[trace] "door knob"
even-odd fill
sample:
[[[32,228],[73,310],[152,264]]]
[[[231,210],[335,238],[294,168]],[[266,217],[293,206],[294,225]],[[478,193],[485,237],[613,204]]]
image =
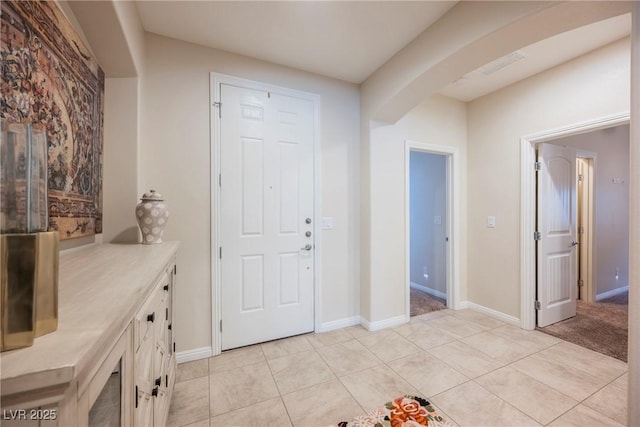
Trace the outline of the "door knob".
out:
[[[571,246],[573,247],[579,245],[579,242],[574,240],[574,241],[571,242]]]
[[[301,250],[310,251],[312,249],[312,245],[310,244],[306,244],[305,246],[301,248]]]
[[[306,218],[305,221],[306,224],[311,224],[312,221],[311,218]]]

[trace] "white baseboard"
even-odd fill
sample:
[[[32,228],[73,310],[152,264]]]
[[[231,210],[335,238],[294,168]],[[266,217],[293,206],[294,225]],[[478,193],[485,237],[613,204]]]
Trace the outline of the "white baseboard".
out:
[[[600,300],[612,297],[628,291],[629,289],[629,285],[618,288],[599,294],[596,295],[596,301],[600,301]]]
[[[410,282],[410,287],[441,299],[447,300],[447,296],[446,293],[436,290],[414,282]]]
[[[458,302],[458,305],[453,309],[456,310],[469,309],[469,302],[465,300],[466,301],[462,301]]]
[[[213,349],[210,347],[204,347],[180,352],[176,352],[176,360],[178,364],[189,362],[211,357],[213,356]],[[354,316],[346,318],[323,323],[316,332],[326,332],[360,324],[360,316]]]
[[[347,327],[358,325],[360,324],[360,316],[354,316],[332,321],[326,322],[321,324],[319,329],[315,331],[319,333],[326,332]]]
[[[369,331],[375,331],[384,329],[389,327],[398,326],[407,323],[406,315],[402,315],[378,321],[372,322],[360,316],[360,324]]]
[[[176,352],[176,360],[178,364],[208,358],[213,356],[213,349],[210,347],[203,347],[195,349],[180,352]]]
[[[521,327],[521,323],[520,319],[492,309],[483,306],[469,301],[463,301],[460,305],[461,308],[467,308],[479,312],[488,316],[504,322],[517,327]]]

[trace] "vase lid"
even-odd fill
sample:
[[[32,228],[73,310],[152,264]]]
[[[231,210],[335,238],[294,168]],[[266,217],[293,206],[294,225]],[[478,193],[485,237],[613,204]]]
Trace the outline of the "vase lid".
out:
[[[164,200],[161,194],[156,192],[156,191],[152,189],[148,192],[143,194],[142,198],[140,199],[143,201],[162,201]]]

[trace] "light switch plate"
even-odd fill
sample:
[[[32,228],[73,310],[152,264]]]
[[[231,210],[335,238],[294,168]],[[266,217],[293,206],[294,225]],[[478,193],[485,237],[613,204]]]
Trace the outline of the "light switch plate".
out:
[[[321,229],[326,230],[334,229],[333,228],[333,218],[331,217],[323,217],[321,220]]]
[[[487,227],[490,228],[495,228],[496,226],[496,220],[495,216],[488,216],[487,219]]]

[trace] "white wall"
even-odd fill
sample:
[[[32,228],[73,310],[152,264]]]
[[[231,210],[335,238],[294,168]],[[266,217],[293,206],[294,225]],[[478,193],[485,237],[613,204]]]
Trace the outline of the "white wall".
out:
[[[371,119],[380,121],[395,122],[423,100],[472,70],[523,47],[566,31],[615,16],[630,12],[632,2],[538,1],[461,1],[389,60],[362,84],[363,117],[367,122]]]
[[[468,227],[468,253],[473,254],[468,261],[468,300],[514,317],[520,317],[520,273],[519,244],[520,222],[520,137],[629,111],[630,76],[629,71],[630,51],[629,40],[625,39],[474,101],[468,104]],[[496,228],[486,228],[487,215],[496,216]]]
[[[377,322],[404,316],[407,286],[405,280],[405,178],[405,140],[456,147],[459,149],[461,186],[460,196],[461,240],[461,254],[460,265],[466,265],[466,233],[464,224],[466,224],[466,126],[466,107],[464,103],[437,95],[430,98],[410,112],[394,125],[378,123],[370,130],[371,138],[371,152],[370,156],[371,174],[370,215],[371,227],[370,246],[371,250],[370,277],[370,317],[364,318],[372,322]],[[464,299],[466,275],[462,271],[460,296]]]
[[[446,261],[447,199],[446,164],[448,159],[445,155],[413,151],[410,154],[410,282],[430,289],[446,295]]]
[[[594,262],[595,295],[604,293],[628,285],[629,230],[629,125],[624,125],[558,139],[550,142],[596,153],[594,187],[595,199]],[[615,179],[624,181],[616,184]],[[620,272],[616,280],[616,271]]]
[[[416,105],[459,77],[493,60],[522,47],[568,30],[627,12],[631,9],[631,5],[624,2],[460,2],[414,40],[373,73],[361,86],[361,201],[360,205],[361,217],[361,312],[364,319],[383,320],[385,315],[399,312],[399,304],[390,293],[401,276],[395,258],[388,270],[378,263],[397,257],[398,238],[396,234],[405,221],[390,225],[384,203],[379,202],[379,187],[384,189],[383,194],[389,193],[391,202],[397,202],[397,184],[393,179],[390,184],[384,184],[388,169],[384,164],[390,149],[384,141],[389,140],[394,131],[379,126],[379,122],[398,123]],[[459,297],[464,301],[466,294],[464,282],[466,271],[463,267]],[[385,249],[386,238],[390,239],[389,249]],[[396,190],[387,191],[391,185],[396,185]],[[459,127],[466,128],[466,124],[460,122]],[[442,117],[446,126],[448,117]]]
[[[114,1],[112,4],[121,27],[128,50],[130,53],[135,69],[137,75],[143,74],[145,53],[145,32],[141,22],[137,7],[135,2],[125,1]]]
[[[171,212],[164,238],[183,242],[179,251],[178,268],[176,336],[178,352],[211,346],[211,250],[210,245],[211,221],[209,72],[216,72],[319,94],[321,98],[321,184],[322,216],[334,217],[334,228],[322,233],[321,314],[323,323],[352,318],[359,314],[358,263],[358,200],[359,90],[355,85],[176,40],[148,34],[146,41],[146,67],[142,91],[142,138],[140,142],[140,180],[143,189],[154,188],[165,196]]]
[[[103,155],[103,241],[108,242],[138,242],[138,229],[135,218],[134,209],[140,196],[137,185],[138,175],[138,92],[139,80],[136,76],[128,78],[105,78],[104,140]]]

